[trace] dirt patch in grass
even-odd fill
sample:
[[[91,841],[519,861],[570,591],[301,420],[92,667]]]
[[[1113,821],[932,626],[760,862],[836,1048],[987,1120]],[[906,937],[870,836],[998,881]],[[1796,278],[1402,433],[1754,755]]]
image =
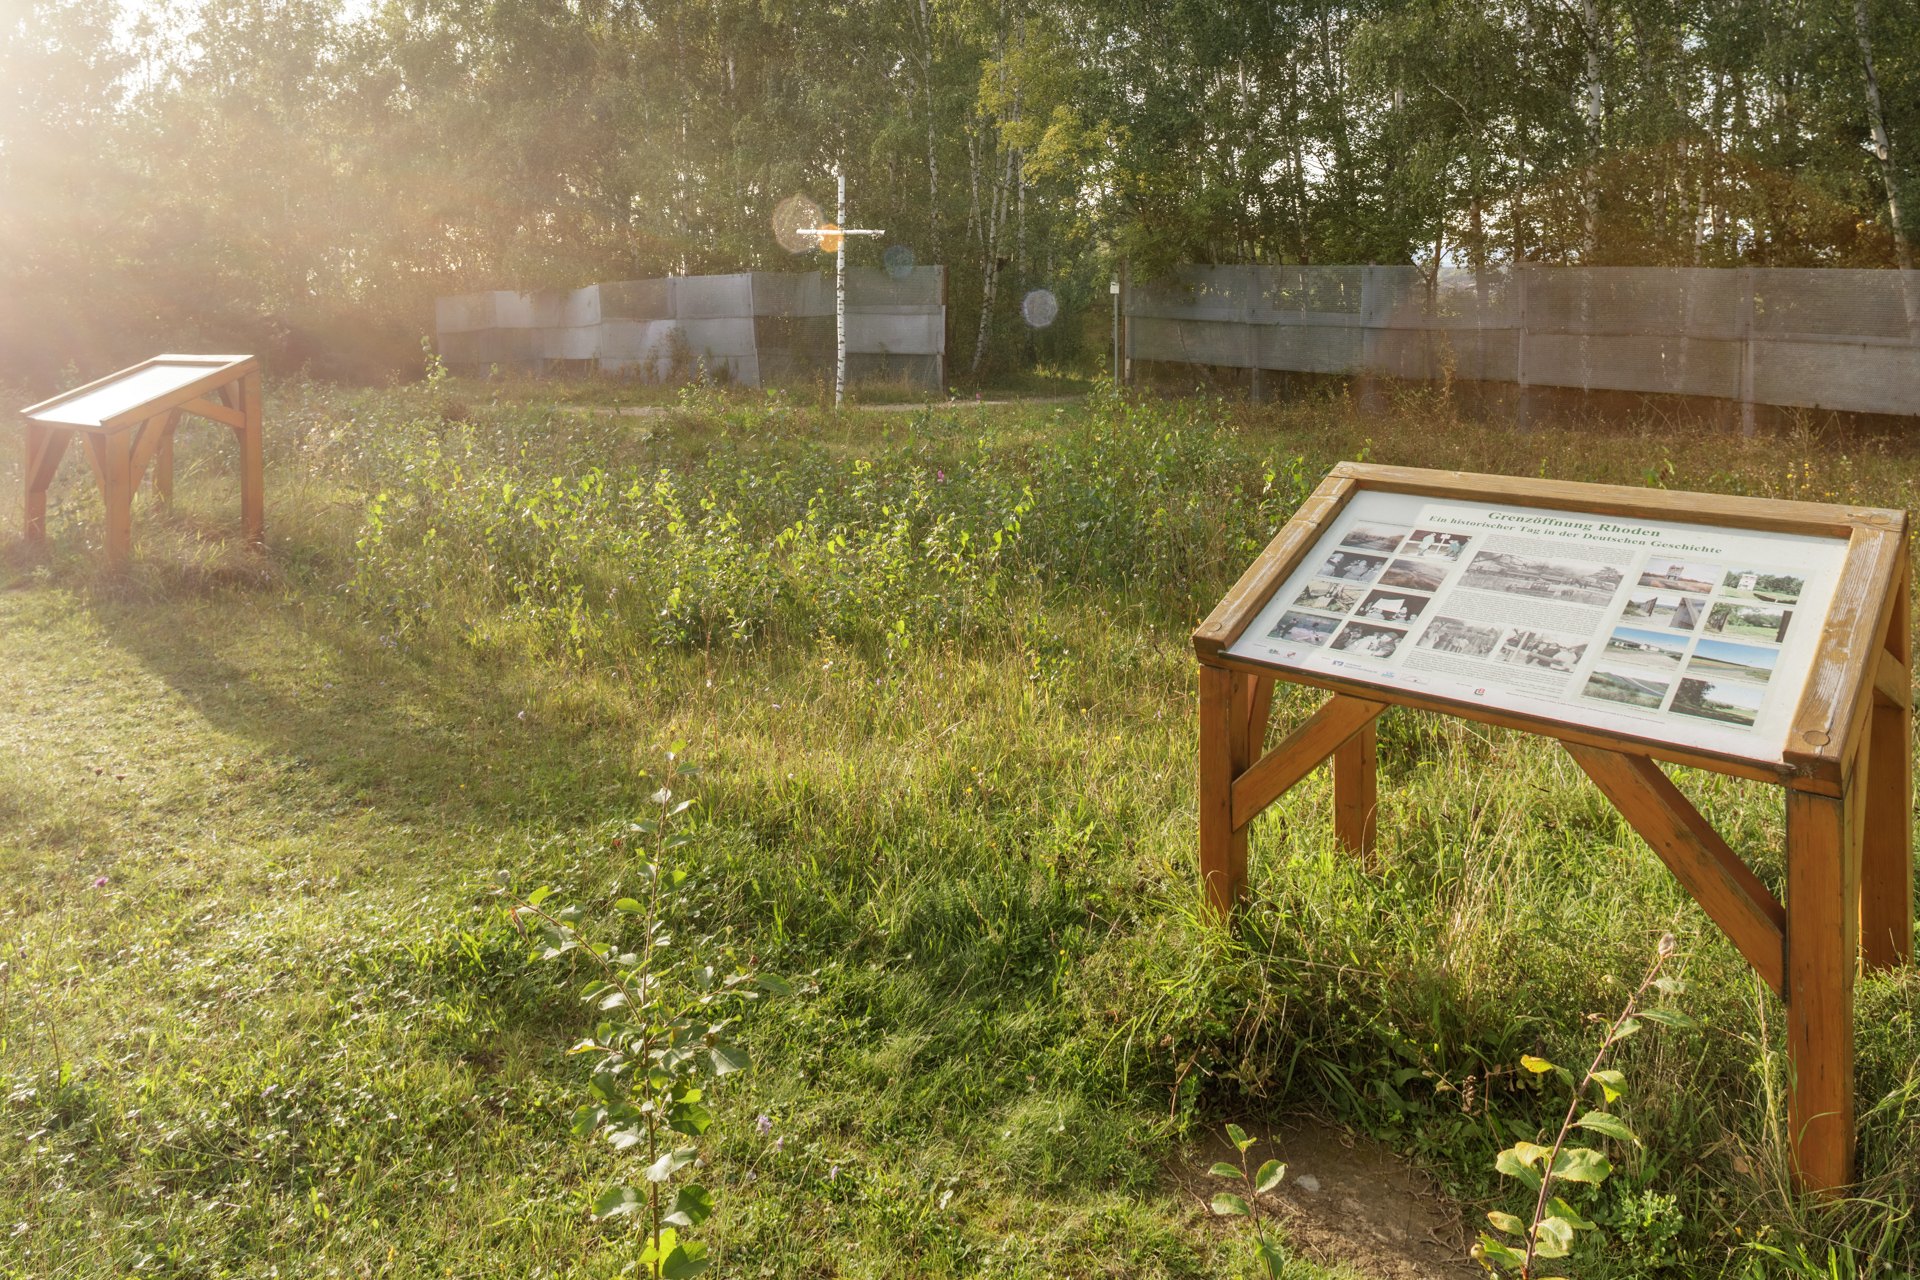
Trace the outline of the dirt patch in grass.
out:
[[[1261,1198],[1261,1209],[1281,1223],[1288,1252],[1327,1268],[1347,1267],[1370,1280],[1464,1280],[1485,1275],[1466,1253],[1471,1241],[1461,1207],[1442,1196],[1419,1165],[1386,1147],[1310,1117],[1291,1117],[1266,1124],[1248,1123],[1243,1126],[1257,1140],[1246,1155],[1252,1169],[1273,1158],[1288,1165],[1284,1181],[1277,1190]],[[1240,1156],[1221,1132],[1188,1149],[1172,1171],[1184,1191],[1205,1205],[1221,1190],[1244,1192],[1244,1188],[1208,1175],[1217,1160],[1239,1165]]]

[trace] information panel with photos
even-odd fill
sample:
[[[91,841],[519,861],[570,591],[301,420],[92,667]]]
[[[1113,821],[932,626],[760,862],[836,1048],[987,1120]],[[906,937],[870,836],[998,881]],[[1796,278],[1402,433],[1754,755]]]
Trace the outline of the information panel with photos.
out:
[[[1254,660],[1423,692],[1754,759],[1779,761],[1848,547],[1844,539],[1596,516],[1574,511],[1365,491],[1357,493],[1227,653]]]
[[[1908,521],[1905,511],[1339,463],[1194,633],[1199,695],[1198,860],[1207,907],[1226,920],[1247,888],[1249,833],[1261,811],[1330,761],[1334,840],[1361,858],[1373,858],[1379,828],[1375,722],[1392,705],[1460,717],[1554,739],[1683,885],[1786,1007],[1791,1155],[1801,1187],[1822,1193],[1846,1187],[1854,1176],[1853,985],[1857,965],[1883,969],[1913,960],[1912,671]],[[1694,807],[1666,763],[1775,783],[1784,790],[1784,856],[1775,882],[1765,882]],[[1271,745],[1268,725],[1276,681],[1316,687],[1332,695]]]

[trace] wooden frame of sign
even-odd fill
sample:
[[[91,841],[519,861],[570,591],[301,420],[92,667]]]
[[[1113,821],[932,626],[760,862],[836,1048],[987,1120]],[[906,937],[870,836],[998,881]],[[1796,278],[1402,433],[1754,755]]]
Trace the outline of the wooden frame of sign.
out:
[[[1245,890],[1248,828],[1255,816],[1331,756],[1336,839],[1362,857],[1375,841],[1375,718],[1389,706],[1415,707],[1557,739],[1787,1005],[1792,1073],[1788,1115],[1795,1170],[1803,1188],[1827,1193],[1854,1181],[1853,987],[1856,967],[1911,963],[1913,886],[1908,526],[1901,511],[1340,463],[1192,635],[1199,665],[1199,857],[1205,898],[1223,920]],[[1698,813],[1658,765],[1662,761],[1778,784],[1785,789],[1786,868],[1784,905]],[[1264,750],[1274,680],[1321,688],[1333,696],[1279,744]]]
[[[172,502],[173,438],[182,414],[194,414],[232,427],[240,446],[242,536],[256,544],[262,542],[264,517],[261,379],[257,361],[252,356],[164,354],[20,411],[26,417],[24,537],[30,542],[44,540],[47,491],[71,440],[79,434],[101,489],[105,510],[107,559],[117,564],[130,554],[132,500],[151,463],[155,496],[162,505]]]

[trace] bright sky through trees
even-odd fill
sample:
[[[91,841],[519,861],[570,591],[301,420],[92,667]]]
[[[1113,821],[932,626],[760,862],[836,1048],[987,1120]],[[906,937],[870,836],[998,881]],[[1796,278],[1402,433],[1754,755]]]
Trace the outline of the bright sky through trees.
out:
[[[754,0],[586,0],[547,4],[422,0],[351,10],[329,0],[219,0],[133,14],[108,0],[11,0],[0,36],[0,376],[41,384],[167,346],[257,350],[274,365],[359,377],[415,366],[435,294],[796,265],[769,234],[772,206],[796,192],[829,201],[836,165],[848,171],[852,217],[951,270],[952,367],[1005,368],[1104,350],[1105,281],[1123,258],[1137,276],[1178,261],[1495,264],[1515,259],[1631,264],[1893,266],[1902,256],[1893,213],[1911,198],[1920,116],[1920,10],[1888,0],[1817,6],[1696,0],[1450,0],[1397,4],[883,1],[772,10]],[[1076,321],[1037,331],[1018,321],[1020,300],[1044,287]],[[855,261],[878,263],[885,244],[855,246]]]

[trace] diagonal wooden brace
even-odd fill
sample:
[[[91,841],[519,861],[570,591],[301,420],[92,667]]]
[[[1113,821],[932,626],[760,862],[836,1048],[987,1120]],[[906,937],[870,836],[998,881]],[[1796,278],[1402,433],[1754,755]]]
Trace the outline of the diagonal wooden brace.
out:
[[[1245,827],[1254,817],[1372,723],[1388,704],[1336,694],[1318,709],[1313,716],[1236,779],[1232,787],[1232,822],[1236,829]]]
[[[1561,745],[1667,866],[1776,993],[1784,992],[1784,953],[1787,919],[1783,905],[1704,819],[1654,761],[1644,756],[1611,751],[1563,741]]]
[[[217,404],[201,396],[180,406],[178,412],[190,413],[222,423],[237,430],[244,430],[247,426],[246,414],[223,403]]]
[[[149,465],[164,442],[169,439],[179,416],[179,411],[170,411],[150,419],[141,425],[133,441],[131,468],[131,483],[133,490],[137,491]]]

